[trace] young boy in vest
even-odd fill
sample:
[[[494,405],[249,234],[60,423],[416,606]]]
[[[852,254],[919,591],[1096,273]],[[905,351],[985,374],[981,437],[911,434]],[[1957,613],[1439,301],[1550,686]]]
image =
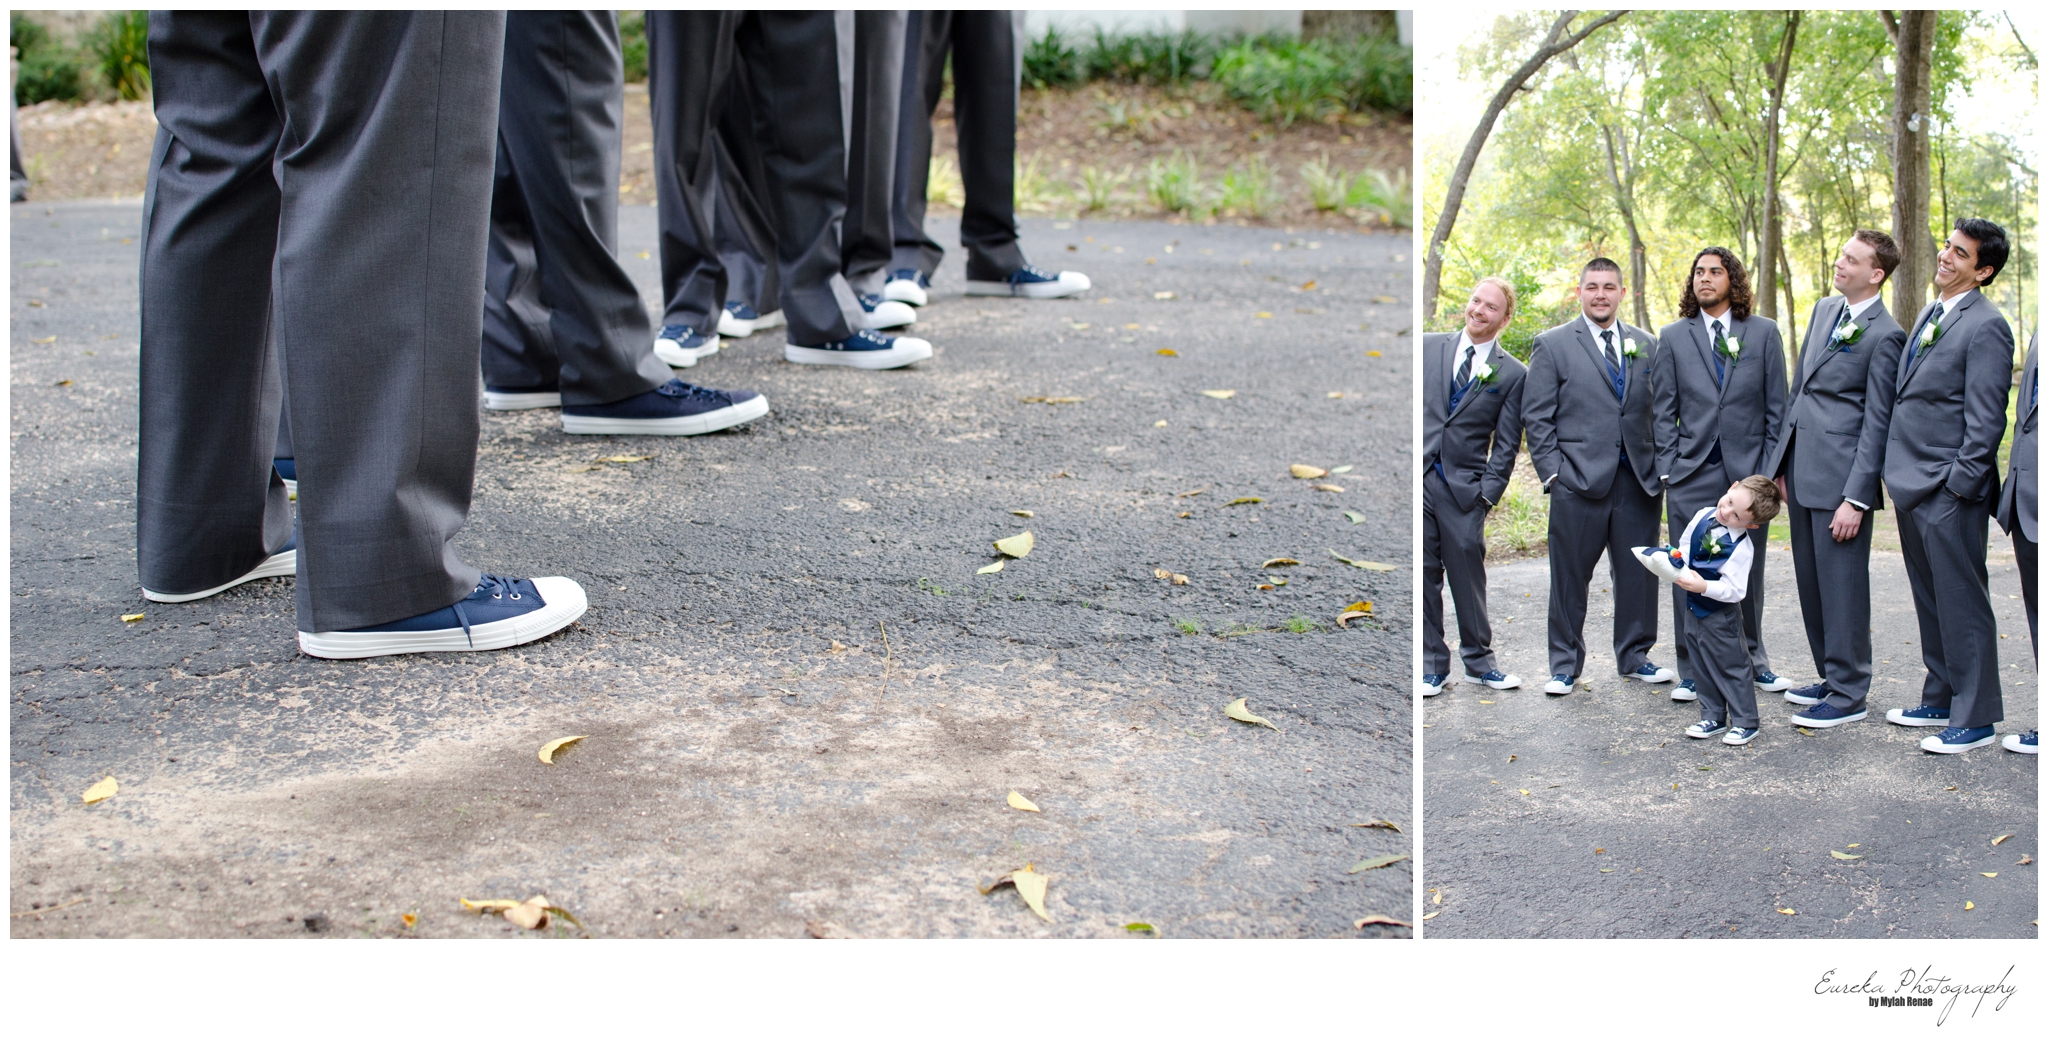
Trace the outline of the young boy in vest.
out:
[[[1750,532],[1767,525],[1779,512],[1782,498],[1773,480],[1753,474],[1731,485],[1716,504],[1697,511],[1677,544],[1687,566],[1673,582],[1686,591],[1687,612],[1679,616],[1697,676],[1702,720],[1685,730],[1687,736],[1702,739],[1720,735],[1726,745],[1746,745],[1757,735],[1760,725],[1754,688],[1755,678],[1737,604],[1743,600],[1754,550]]]

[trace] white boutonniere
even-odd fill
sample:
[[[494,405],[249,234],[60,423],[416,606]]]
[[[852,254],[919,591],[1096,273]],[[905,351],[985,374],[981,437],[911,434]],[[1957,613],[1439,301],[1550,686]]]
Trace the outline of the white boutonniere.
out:
[[[1937,321],[1924,328],[1919,340],[1919,346],[1923,348],[1930,346],[1941,335],[1941,324]]]
[[[1838,344],[1845,347],[1856,344],[1860,339],[1866,328],[1852,322],[1844,325],[1837,333]]]
[[[1476,365],[1472,373],[1474,381],[1483,384],[1490,383],[1495,379],[1496,369],[1493,365],[1484,363]]]
[[[1738,358],[1742,347],[1738,338],[1731,336],[1725,338],[1722,348],[1722,353],[1728,358],[1733,360]]]
[[[1625,338],[1623,342],[1622,355],[1628,358],[1634,358],[1640,355],[1640,349],[1637,341],[1632,338]]]
[[[1719,558],[1724,548],[1717,535],[1710,533],[1703,544],[1703,555],[1710,560]]]

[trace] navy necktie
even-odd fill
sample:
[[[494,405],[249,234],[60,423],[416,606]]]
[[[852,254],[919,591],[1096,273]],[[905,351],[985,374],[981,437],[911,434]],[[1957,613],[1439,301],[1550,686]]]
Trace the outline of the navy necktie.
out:
[[[1945,312],[1945,308],[1941,303],[1937,302],[1924,323],[1917,328],[1909,352],[1906,368],[1909,373],[1916,362],[1922,347],[1921,341],[1925,331],[1937,325]]]
[[[1714,320],[1711,325],[1713,336],[1713,356],[1716,369],[1717,385],[1725,382],[1725,366],[1722,355],[1722,349],[1725,342],[1723,324],[1718,320]]]

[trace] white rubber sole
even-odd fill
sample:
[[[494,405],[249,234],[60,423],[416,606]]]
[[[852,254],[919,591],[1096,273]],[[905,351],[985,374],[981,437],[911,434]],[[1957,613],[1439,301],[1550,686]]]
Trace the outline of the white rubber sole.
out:
[[[1798,715],[1792,716],[1790,721],[1797,726],[1812,729],[1829,728],[1867,719],[1868,715],[1867,710],[1844,717],[1824,720],[1811,720]]]
[[[1697,691],[1676,687],[1670,691],[1670,699],[1676,702],[1693,702],[1697,700]]]
[[[885,284],[880,296],[886,300],[901,302],[916,307],[923,307],[929,304],[928,290],[912,280],[893,280]]]
[[[579,619],[588,608],[587,596],[581,586],[566,577],[546,577],[532,579],[544,602],[543,608],[509,619],[473,626],[466,635],[461,627],[421,632],[350,632],[298,633],[299,647],[305,655],[327,659],[349,659],[437,651],[486,651],[525,644],[553,634]]]
[[[757,397],[723,408],[689,416],[670,418],[617,418],[595,417],[564,412],[561,416],[564,431],[570,434],[591,435],[698,435],[725,429],[760,418],[770,411],[765,395]]]
[[[1092,283],[1085,274],[1071,271],[1061,271],[1055,283],[1012,284],[1006,281],[966,281],[966,295],[974,296],[1020,297],[1034,299],[1049,299],[1069,296],[1092,289]]]
[[[562,405],[560,391],[519,393],[491,391],[487,389],[484,394],[484,405],[486,409],[497,410],[520,410],[546,408],[558,408]]]
[[[801,347],[785,343],[785,358],[788,362],[810,365],[832,365],[875,370],[896,368],[932,358],[933,352],[930,343],[918,338],[900,337],[895,339],[893,347],[886,350],[848,351]]]
[[[666,338],[657,338],[653,347],[654,354],[662,361],[673,368],[683,369],[693,367],[702,359],[717,353],[720,346],[718,337],[714,336],[707,339],[702,347],[695,349],[687,349],[674,340]]]
[[[1519,688],[1521,681],[1517,676],[1510,675],[1500,682],[1491,682],[1483,678],[1466,674],[1464,681],[1471,684],[1482,685],[1495,690],[1507,690]]]
[[[883,300],[871,310],[865,312],[862,324],[865,329],[887,329],[909,325],[916,322],[917,316],[914,308],[907,303],[891,300]]]
[[[1948,719],[1932,720],[1909,718],[1903,715],[1904,709],[1893,709],[1886,712],[1886,720],[1893,724],[1910,727],[1935,728],[1947,728],[1950,724]]]
[[[178,594],[158,593],[145,588],[142,593],[150,601],[161,603],[183,603],[206,598],[243,583],[264,578],[295,575],[298,552],[294,549],[273,554],[249,572],[222,585],[194,593]]]
[[[1621,674],[1622,678],[1644,682],[1653,685],[1677,681],[1677,675],[1673,669],[1667,667],[1658,669],[1656,674],[1647,678],[1638,674]]]
[[[1447,686],[1448,682],[1444,685],[1433,686],[1424,681],[1419,684],[1420,693],[1424,697],[1432,697],[1441,694]]]
[[[1734,746],[1746,746],[1757,738],[1761,733],[1753,733],[1739,737],[1731,730],[1722,736],[1722,741],[1725,745]]]
[[[1564,696],[1572,692],[1574,684],[1567,684],[1551,680],[1544,684],[1543,691],[1547,696]]]
[[[716,332],[722,337],[745,338],[759,332],[784,325],[784,318],[781,310],[776,310],[752,320],[741,320],[734,317],[731,312],[722,310]]]
[[[1755,688],[1767,692],[1787,692],[1793,688],[1793,684],[1780,675],[1775,682],[1767,684],[1761,683],[1755,683]]]
[[[2028,747],[2021,744],[2019,734],[2005,736],[2000,744],[2007,750],[2016,753],[2032,755],[2038,753],[2038,744],[2033,747]]]
[[[1978,741],[1965,744],[1941,744],[1932,736],[1924,738],[1920,744],[1921,749],[1928,752],[1944,754],[1959,753],[1991,745],[1997,741],[1996,734]]]

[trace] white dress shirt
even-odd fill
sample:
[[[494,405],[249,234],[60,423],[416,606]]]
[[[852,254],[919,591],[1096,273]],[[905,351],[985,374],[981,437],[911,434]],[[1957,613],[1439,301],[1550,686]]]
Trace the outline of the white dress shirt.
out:
[[[1732,307],[1724,305],[1723,311],[1718,315],[1711,315],[1702,307],[1699,318],[1707,345],[1711,350],[1714,346],[1714,337],[1713,324],[1719,322],[1722,327],[1722,334],[1725,338],[1734,336],[1733,326]]]
[[[1457,375],[1460,369],[1464,367],[1467,359],[1471,358],[1471,370],[1476,371],[1478,366],[1486,361],[1497,343],[1497,338],[1482,345],[1475,345],[1467,332],[1460,330],[1459,346],[1455,354],[1449,377],[1454,389],[1457,385]]]
[[[1707,581],[1702,596],[1726,603],[1738,603],[1745,597],[1747,577],[1753,554],[1752,531],[1741,535],[1743,540],[1735,545],[1727,561],[1719,567],[1720,579]],[[1697,512],[1685,530],[1678,544],[1688,567],[1692,565],[1692,548],[1695,532],[1703,525],[1709,526],[1709,536],[1719,535],[1724,544],[1737,535],[1715,519],[1717,505],[1710,505]]]

